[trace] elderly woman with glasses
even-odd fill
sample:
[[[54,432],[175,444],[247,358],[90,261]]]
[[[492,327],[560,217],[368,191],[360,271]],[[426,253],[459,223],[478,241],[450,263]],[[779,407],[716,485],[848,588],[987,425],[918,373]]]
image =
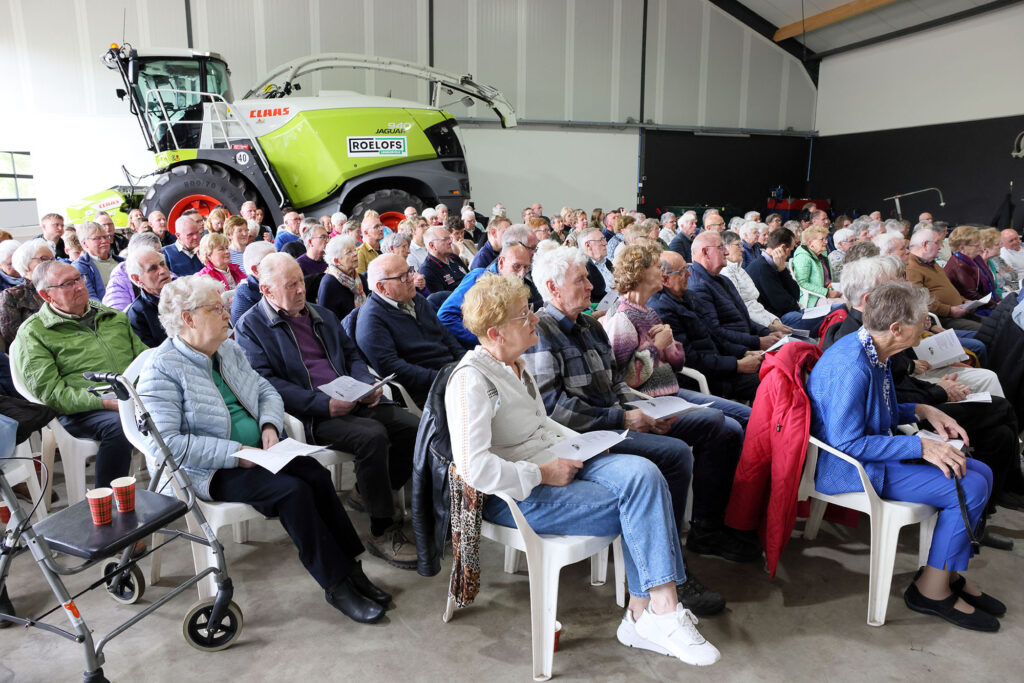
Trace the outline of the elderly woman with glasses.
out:
[[[827,253],[828,228],[813,225],[804,230],[801,236],[801,246],[797,247],[792,257],[792,270],[794,278],[801,289],[801,303],[804,308],[812,308],[824,302],[825,299],[841,297],[841,293],[832,288],[833,279]]]
[[[539,341],[536,332],[537,316],[528,308],[528,287],[516,276],[485,274],[468,291],[463,306],[465,326],[480,339],[480,346],[465,355],[448,380],[445,402],[456,474],[465,484],[485,494],[503,493],[513,498],[535,532],[545,534],[621,536],[631,601],[616,634],[622,644],[671,655],[691,665],[710,665],[720,658],[719,651],[696,631],[697,618],[679,603],[675,586],[686,578],[668,487],[656,466],[646,459],[624,454],[600,454],[584,462],[558,457],[549,449],[575,433],[548,418],[537,384],[520,356]],[[483,518],[510,528],[516,526],[505,501],[494,494],[483,503]]]
[[[223,292],[234,290],[246,277],[241,268],[231,262],[230,243],[229,238],[220,233],[207,233],[201,240],[199,246],[199,258],[205,267],[199,271],[198,275],[206,276],[220,283]]]
[[[367,290],[362,275],[357,272],[358,262],[358,249],[352,236],[343,233],[330,239],[325,250],[324,259],[329,266],[319,285],[317,303],[334,313],[339,319],[343,319],[354,309],[366,302]]]
[[[995,632],[1006,606],[982,592],[962,575],[972,554],[965,516],[975,534],[993,487],[992,469],[946,442],[954,437],[969,442],[965,430],[945,413],[928,404],[898,403],[889,361],[899,352],[917,345],[924,329],[930,295],[926,289],[903,282],[885,282],[870,291],[863,306],[863,327],[830,346],[814,367],[806,384],[812,411],[811,434],[861,462],[875,491],[884,499],[930,504],[939,510],[927,562],[903,595],[909,609],[941,618],[966,629]],[[822,452],[817,463],[816,488],[823,493],[838,494],[864,490],[861,480],[853,466],[827,452]],[[925,422],[941,437],[937,440],[897,433],[897,425]],[[962,488],[963,509],[959,500],[958,488]]]
[[[54,254],[47,241],[42,238],[35,238],[19,246],[14,252],[11,258],[14,269],[24,275],[24,282],[4,290],[0,295],[0,335],[6,348],[10,348],[22,323],[42,307],[43,301],[36,289],[31,277],[38,264],[53,260]]]
[[[944,267],[944,269],[950,280],[961,295],[969,300],[978,300],[990,294],[992,299],[975,311],[979,315],[988,315],[998,304],[1000,298],[996,290],[993,274],[981,257],[983,250],[980,231],[972,226],[959,226],[949,235],[949,244],[953,254]]]
[[[367,579],[357,558],[364,549],[335,492],[329,473],[315,460],[305,455],[294,458],[276,474],[246,458],[247,449],[267,449],[278,443],[284,415],[283,399],[268,381],[253,370],[241,348],[229,338],[229,315],[221,300],[222,286],[210,278],[195,276],[182,278],[163,287],[158,313],[169,338],[154,351],[139,376],[139,390],[164,441],[192,479],[198,495],[204,500],[248,503],[266,516],[277,516],[297,547],[301,562],[325,591],[327,602],[357,622],[369,623],[380,619],[392,597]],[[150,439],[150,452],[155,452],[155,443]]]

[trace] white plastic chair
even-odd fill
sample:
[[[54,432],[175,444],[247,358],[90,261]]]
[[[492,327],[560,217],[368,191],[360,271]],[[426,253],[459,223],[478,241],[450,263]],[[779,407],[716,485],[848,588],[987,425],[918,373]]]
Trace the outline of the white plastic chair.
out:
[[[29,460],[17,459],[0,459],[0,467],[9,485],[13,487],[22,483],[26,484],[32,504],[36,509],[36,513],[32,521],[36,523],[46,516],[47,510],[33,462]],[[33,454],[28,439],[16,446],[13,454],[13,458],[32,458]]]
[[[882,499],[874,489],[865,470],[859,461],[811,436],[798,493],[798,500],[811,499],[810,512],[803,535],[811,541],[816,537],[828,503],[867,513],[870,517],[871,537],[868,607],[867,624],[873,626],[884,625],[892,580],[898,539],[901,528],[909,524],[920,523],[919,566],[926,564],[937,519],[937,508],[924,504]],[[815,488],[815,475],[818,455],[821,448],[855,467],[865,491],[831,495],[818,492]]]
[[[416,403],[403,385],[395,380],[392,380],[384,386],[386,390],[393,388],[397,390],[406,408],[414,417],[422,417],[422,410]],[[367,366],[371,374],[378,381],[383,378],[372,366]],[[394,398],[389,395],[388,398]]]
[[[708,383],[705,375],[697,370],[685,366],[677,373],[680,375],[695,380],[698,385],[698,391],[701,393],[711,395]]]
[[[226,502],[210,502],[198,499],[197,503],[210,526],[216,535],[223,527],[232,526],[234,539],[238,543],[245,543],[248,539],[248,522],[253,519],[265,519],[263,515],[247,504]],[[148,453],[146,440],[138,429],[135,417],[135,403],[133,399],[119,402],[119,414],[124,433],[133,446],[145,455],[151,476],[156,476],[156,460]],[[215,566],[214,554],[209,547],[196,543],[191,543],[194,567],[197,573],[209,566]],[[153,348],[141,353],[122,374],[131,381],[135,381]],[[196,584],[201,601],[216,594],[215,578],[212,574]],[[150,585],[159,582],[161,574],[162,548],[157,548],[152,554],[152,562],[150,570]],[[204,532],[196,523],[193,515],[189,514],[186,518],[189,532],[202,537]],[[183,499],[182,493],[171,479],[175,495]],[[158,546],[158,539],[154,534],[153,547]]]
[[[87,460],[95,456],[99,449],[99,441],[77,438],[68,433],[56,418],[47,423],[60,452],[63,467],[69,506],[85,499],[86,487],[85,469]],[[22,370],[14,360],[17,356],[16,348],[20,341],[16,338],[10,349],[12,379],[16,389],[25,399],[38,404],[44,404],[26,387]],[[52,451],[50,451],[50,460],[48,464],[51,468],[51,480],[52,478]],[[44,434],[44,454],[48,451]],[[49,485],[45,498],[49,501]]]
[[[518,563],[518,552],[525,552],[527,558],[530,586],[533,675],[534,680],[543,681],[551,678],[553,661],[555,625],[560,570],[565,566],[591,558],[591,585],[604,585],[607,575],[607,546],[612,545],[615,565],[616,604],[625,608],[625,572],[620,536],[582,536],[538,535],[532,530],[513,498],[505,494],[495,494],[507,503],[515,521],[516,529],[484,521],[481,528],[481,536],[506,546],[505,572],[514,572]],[[455,611],[455,602],[449,595],[443,619],[447,623]]]

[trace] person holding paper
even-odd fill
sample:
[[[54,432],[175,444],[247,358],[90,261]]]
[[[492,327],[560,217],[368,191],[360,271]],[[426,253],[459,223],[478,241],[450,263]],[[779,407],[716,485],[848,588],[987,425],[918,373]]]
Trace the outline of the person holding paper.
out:
[[[811,403],[811,434],[862,462],[873,487],[882,498],[930,504],[939,509],[928,560],[903,595],[909,609],[939,617],[966,629],[995,632],[1006,607],[962,576],[972,553],[953,477],[957,478],[962,487],[969,524],[976,530],[992,491],[992,471],[988,466],[944,442],[896,433],[897,425],[927,421],[944,439],[957,438],[970,442],[963,428],[946,414],[927,404],[898,403],[889,364],[892,355],[919,343],[928,306],[928,292],[905,282],[887,282],[872,290],[865,302],[862,329],[839,340],[824,353],[810,374],[806,387]],[[818,459],[815,489],[833,495],[864,489],[855,468],[823,450]],[[924,463],[906,462],[924,458]]]
[[[969,302],[956,288],[943,268],[936,260],[942,240],[936,231],[928,223],[913,232],[910,241],[911,255],[907,263],[907,280],[912,283],[927,288],[932,295],[929,311],[937,315],[943,327],[977,332],[981,327],[980,318],[972,313],[965,305]]]
[[[480,340],[480,346],[466,354],[449,379],[444,399],[456,474],[469,486],[485,494],[503,493],[512,497],[535,532],[542,534],[594,535],[622,535],[630,601],[616,634],[622,644],[667,654],[693,665],[709,665],[720,659],[720,652],[696,630],[697,617],[678,602],[676,587],[687,579],[669,489],[657,468],[646,459],[620,453],[597,455],[584,462],[555,457],[550,448],[575,433],[546,416],[539,386],[521,359],[523,352],[537,342],[537,317],[527,305],[528,289],[518,277],[486,274],[467,292],[463,306],[464,323]],[[516,526],[506,502],[492,495],[484,502],[483,517],[497,525]],[[581,279],[586,280],[582,263],[577,266]],[[560,247],[564,250],[579,254],[573,247]]]
[[[950,280],[959,293],[966,299],[976,301],[989,296],[989,300],[974,311],[977,315],[986,316],[997,306],[1000,299],[996,291],[992,274],[987,265],[980,258],[982,250],[980,233],[977,228],[970,226],[959,226],[949,235],[949,241],[953,254],[944,269]]]
[[[333,312],[306,301],[303,273],[293,258],[281,253],[268,255],[260,264],[260,288],[264,298],[238,321],[236,337],[256,371],[271,382],[282,396],[287,411],[304,422],[309,442],[352,453],[355,457],[356,488],[348,502],[354,509],[367,511],[370,517],[369,552],[402,569],[415,569],[416,555],[414,544],[407,538],[396,516],[392,493],[402,488],[411,475],[413,449],[418,422],[408,411],[390,402],[380,403],[382,391],[378,389],[358,401],[340,400],[317,388],[346,375],[371,386],[374,382],[365,363]]]
[[[251,368],[241,348],[228,338],[229,314],[221,300],[222,284],[208,278],[192,275],[168,284],[162,291],[159,312],[168,339],[155,349],[140,373],[138,389],[164,441],[192,479],[197,494],[202,500],[247,503],[265,515],[278,517],[297,548],[301,562],[325,591],[327,602],[355,621],[369,623],[381,619],[391,597],[367,578],[357,557],[365,550],[337,496],[329,473],[313,457],[294,457],[277,475],[244,458],[245,449],[269,448],[278,442],[284,415],[282,398],[270,383]],[[158,453],[154,439],[148,438],[150,454]]]

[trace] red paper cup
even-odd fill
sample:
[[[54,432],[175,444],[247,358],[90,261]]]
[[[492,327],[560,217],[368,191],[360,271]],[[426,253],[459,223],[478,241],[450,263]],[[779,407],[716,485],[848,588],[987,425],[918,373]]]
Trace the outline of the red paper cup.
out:
[[[6,503],[0,502],[0,523],[6,524],[10,521],[11,517],[11,512]]]
[[[88,491],[86,495],[89,505],[93,523],[96,525],[103,525],[110,524],[112,520],[113,492],[110,488],[103,487]]]
[[[560,635],[562,631],[562,624],[556,620],[554,626],[555,624],[554,646],[553,648],[554,652],[558,652],[559,645]]]
[[[135,489],[136,481],[135,477],[130,476],[126,476],[115,479],[111,482],[111,486],[119,513],[123,513],[132,512],[135,507]]]

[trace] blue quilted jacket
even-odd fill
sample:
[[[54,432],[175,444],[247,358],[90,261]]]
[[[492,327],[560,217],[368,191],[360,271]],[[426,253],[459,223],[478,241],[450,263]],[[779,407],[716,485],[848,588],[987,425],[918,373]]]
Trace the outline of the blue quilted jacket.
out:
[[[187,472],[200,498],[210,500],[209,484],[217,469],[237,468],[237,458],[233,456],[243,445],[230,439],[231,420],[228,409],[212,377],[212,360],[175,337],[168,339],[155,349],[140,374],[138,390],[168,448]],[[241,404],[262,425],[271,424],[281,431],[284,411],[282,399],[272,385],[251,368],[242,349],[233,340],[226,340],[216,354],[220,363],[220,373]],[[156,453],[156,442],[151,438],[147,438],[150,453]]]

